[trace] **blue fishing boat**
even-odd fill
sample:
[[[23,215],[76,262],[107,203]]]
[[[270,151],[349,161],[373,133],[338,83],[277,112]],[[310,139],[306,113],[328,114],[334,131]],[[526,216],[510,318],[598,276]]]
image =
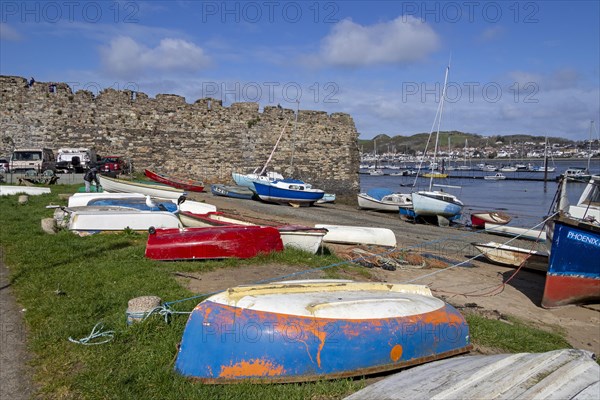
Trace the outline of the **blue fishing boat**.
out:
[[[323,190],[313,188],[301,180],[291,179],[284,179],[271,182],[254,182],[255,190],[261,200],[269,202],[288,204],[312,204],[321,199],[325,194]]]
[[[431,295],[430,291],[426,286],[332,280],[314,280],[310,281],[292,281],[232,288],[208,298],[193,309],[185,328],[175,366],[175,370],[187,377],[214,384],[242,382],[299,382],[365,375],[401,368],[451,356],[469,351],[471,347],[469,329],[465,319],[456,309]]]
[[[571,304],[591,302],[600,300],[600,243],[600,225],[571,218],[565,215],[560,215],[554,219],[554,229],[548,269],[542,301],[542,306],[546,308],[556,307]]]
[[[89,206],[114,206],[131,208],[143,211],[165,211],[173,213],[177,213],[179,210],[178,205],[171,201],[160,201],[156,199],[151,199],[148,197],[131,197],[127,198],[100,198],[91,200],[86,204]]]
[[[566,178],[562,180],[558,190],[557,213],[546,226],[547,235],[551,241],[549,264],[541,306],[549,308],[570,304],[585,303],[600,300],[600,232],[600,221],[595,218],[600,207],[600,176],[593,176],[587,185],[577,205],[569,207],[566,201]]]
[[[233,185],[213,184],[211,187],[211,192],[213,195],[233,198],[244,199],[253,199],[255,195],[254,191],[245,186]]]

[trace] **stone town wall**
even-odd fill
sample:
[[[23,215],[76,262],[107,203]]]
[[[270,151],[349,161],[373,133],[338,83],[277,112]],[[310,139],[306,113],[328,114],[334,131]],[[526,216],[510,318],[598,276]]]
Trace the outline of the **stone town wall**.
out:
[[[89,91],[80,90],[74,93],[66,83],[37,82],[28,88],[26,78],[0,75],[0,156],[8,156],[14,147],[42,146],[52,148],[55,154],[60,147],[92,147],[101,155],[121,155],[131,158],[137,171],[149,168],[168,174],[203,180],[207,183],[233,183],[230,172],[263,167],[284,125],[286,129],[268,169],[311,182],[316,187],[342,195],[355,194],[359,189],[358,170],[359,164],[358,135],[352,118],[349,114],[301,110],[294,130],[294,110],[266,106],[261,114],[258,103],[235,103],[225,108],[219,100],[204,98],[189,104],[179,95],[159,94],[153,99],[142,93],[107,89],[95,96]]]

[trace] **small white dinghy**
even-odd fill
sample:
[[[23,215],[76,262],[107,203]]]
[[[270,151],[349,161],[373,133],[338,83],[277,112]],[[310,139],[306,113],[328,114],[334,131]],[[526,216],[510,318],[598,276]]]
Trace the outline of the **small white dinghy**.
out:
[[[316,254],[321,245],[323,239],[327,232],[327,229],[322,229],[302,226],[289,225],[277,226],[284,247],[290,248],[294,248],[305,251],[312,254]]]
[[[485,231],[489,233],[513,237],[518,237],[522,239],[544,242],[546,241],[546,234],[544,231],[532,229],[516,227],[512,226],[495,224],[485,222]]]
[[[120,179],[112,178],[98,174],[99,182],[103,189],[110,192],[131,193],[139,193],[153,197],[164,199],[177,199],[185,193],[183,190],[164,185],[156,184],[149,184],[138,182],[128,181]]]
[[[346,244],[354,244],[375,245],[389,247],[395,247],[397,243],[396,237],[392,230],[385,228],[376,228],[357,226],[331,225],[318,224],[314,227],[327,229],[327,233],[323,238],[323,242]]]
[[[184,228],[176,215],[170,212],[162,211],[144,211],[130,208],[113,206],[85,206],[87,207],[56,208],[54,216],[58,226],[80,233],[93,233],[101,231],[119,231],[127,229],[138,231],[147,231],[150,227],[161,228]]]
[[[600,367],[594,360],[590,352],[574,349],[565,349],[539,353],[526,353],[468,356],[457,357],[430,363],[397,373],[373,384],[345,398],[345,400],[458,399],[597,399],[600,392]]]
[[[5,195],[13,195],[20,194],[35,195],[50,194],[52,189],[44,187],[25,186],[11,185],[0,185],[0,195],[4,196]]]
[[[471,243],[475,248],[480,251],[485,258],[493,262],[514,267],[520,267],[537,270],[542,272],[546,272],[548,268],[548,262],[549,254],[546,252],[512,246],[507,245],[494,242],[489,242],[485,243]]]
[[[68,207],[79,207],[91,205],[96,201],[104,201],[115,200],[116,204],[120,200],[137,199],[146,198],[149,196],[139,193],[115,193],[101,192],[99,193],[76,193],[69,197],[68,203]],[[202,214],[216,211],[216,206],[207,203],[188,200],[183,201],[185,202],[179,204],[179,210],[198,214]],[[178,199],[166,199],[176,204],[178,203]],[[164,201],[158,198],[151,199],[157,202]]]

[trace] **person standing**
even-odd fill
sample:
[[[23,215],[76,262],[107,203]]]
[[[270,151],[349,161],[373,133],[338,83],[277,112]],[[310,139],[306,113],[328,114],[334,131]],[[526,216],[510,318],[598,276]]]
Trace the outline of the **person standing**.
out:
[[[91,184],[93,180],[96,184],[97,192],[100,192],[100,185],[98,175],[98,169],[94,166],[87,171],[84,176],[85,190],[88,194],[91,190]]]

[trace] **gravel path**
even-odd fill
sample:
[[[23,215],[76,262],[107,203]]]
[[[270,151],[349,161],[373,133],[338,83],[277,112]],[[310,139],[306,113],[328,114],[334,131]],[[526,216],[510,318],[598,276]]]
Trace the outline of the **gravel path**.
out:
[[[30,370],[26,363],[29,358],[26,348],[26,331],[22,320],[21,309],[14,299],[9,281],[9,272],[3,261],[3,254],[0,253],[0,327],[1,331],[0,344],[0,399],[14,400],[29,399],[33,391]]]

